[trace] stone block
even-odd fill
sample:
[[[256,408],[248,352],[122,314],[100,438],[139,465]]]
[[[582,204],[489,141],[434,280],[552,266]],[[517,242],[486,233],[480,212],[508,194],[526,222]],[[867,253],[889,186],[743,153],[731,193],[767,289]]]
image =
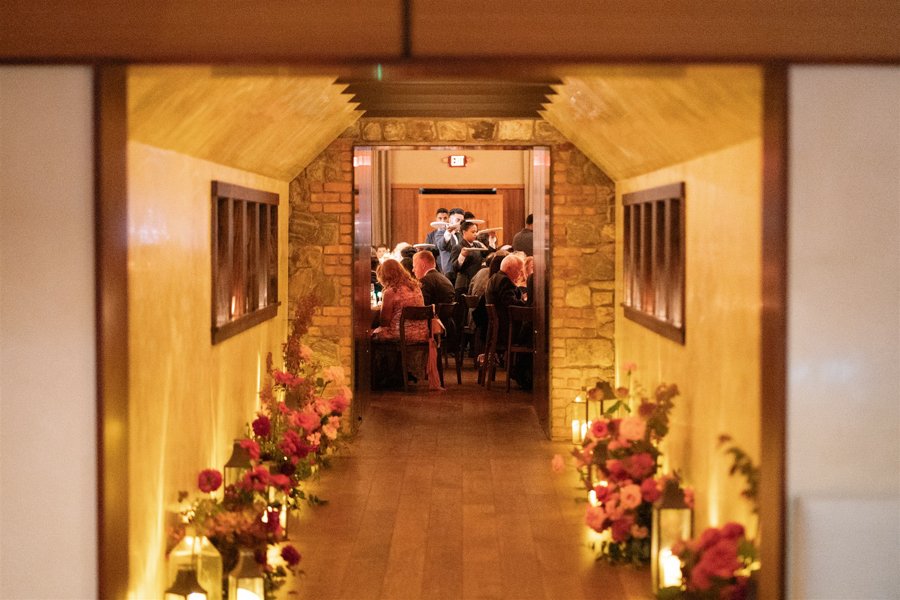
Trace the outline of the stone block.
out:
[[[379,142],[384,139],[381,129],[381,124],[377,121],[370,121],[362,126],[362,138],[368,142]]]
[[[502,141],[511,141],[532,140],[534,136],[534,120],[502,120],[498,122],[497,140]]]
[[[583,366],[605,368],[610,368],[614,363],[614,349],[612,341],[608,339],[578,339],[576,340],[568,340],[566,349],[567,355],[566,362],[568,366]]]
[[[560,143],[565,141],[564,136],[554,127],[548,122],[542,119],[534,122],[534,140],[545,143]]]
[[[398,141],[405,140],[407,137],[405,121],[385,121],[382,126],[384,140],[389,141]]]
[[[436,125],[438,139],[444,141],[466,141],[468,130],[466,123],[463,121],[438,121]]]
[[[478,141],[492,141],[494,138],[497,126],[496,121],[482,120],[475,120],[467,123],[471,139]]]
[[[603,281],[604,280],[614,280],[615,268],[613,249],[610,245],[610,252],[601,252],[583,256],[579,258],[579,271],[582,277],[587,280]]]
[[[435,127],[433,122],[429,120],[412,120],[407,123],[406,128],[407,135],[409,140],[415,142],[422,142],[433,141],[435,138]]]

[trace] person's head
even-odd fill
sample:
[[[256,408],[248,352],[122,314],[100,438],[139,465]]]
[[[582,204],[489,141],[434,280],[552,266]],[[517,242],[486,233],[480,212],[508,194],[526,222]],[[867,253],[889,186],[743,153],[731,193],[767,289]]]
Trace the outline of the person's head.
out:
[[[523,273],[526,278],[533,274],[534,270],[534,256],[527,256],[524,261],[523,266]]]
[[[497,273],[500,269],[501,264],[504,258],[508,256],[509,252],[505,250],[499,250],[494,253],[493,257],[489,265],[489,275],[493,275]]]
[[[382,262],[376,271],[376,279],[381,283],[384,288],[413,287],[419,284],[412,278],[410,273],[397,261],[390,257]]]
[[[449,214],[451,218],[454,214],[458,214],[462,217],[465,213],[464,209],[457,207],[450,209]]]
[[[449,213],[448,209],[444,208],[437,208],[435,215],[435,221],[446,222],[449,220]]]
[[[463,239],[470,243],[474,241],[476,238],[478,231],[477,225],[470,221],[463,221],[461,228],[462,235]]]
[[[413,272],[416,278],[420,279],[431,270],[435,268],[435,259],[433,254],[430,251],[424,250],[416,253],[413,257]]]
[[[375,255],[378,260],[381,261],[383,260],[389,249],[384,245],[378,245],[375,250]]]
[[[399,242],[394,248],[390,256],[398,261],[402,259],[402,253],[404,249],[411,245],[407,242]]]
[[[503,258],[503,259],[500,265],[500,271],[506,274],[513,283],[516,283],[520,278],[523,267],[523,260],[514,254],[512,254]]]
[[[532,229],[533,227],[533,214],[529,214],[526,218],[525,224],[527,229]]]
[[[401,258],[412,258],[417,252],[416,247],[408,245],[402,249],[400,255],[401,253]]]
[[[464,211],[464,219],[467,220],[475,219],[475,214],[469,211]]]

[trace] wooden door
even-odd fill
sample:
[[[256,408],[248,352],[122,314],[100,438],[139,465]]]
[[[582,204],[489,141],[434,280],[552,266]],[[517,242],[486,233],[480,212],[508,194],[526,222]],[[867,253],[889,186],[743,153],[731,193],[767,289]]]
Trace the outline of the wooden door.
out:
[[[355,390],[351,408],[352,425],[355,431],[364,415],[368,405],[371,384],[370,337],[371,319],[370,298],[371,270],[372,214],[374,175],[372,167],[373,149],[369,147],[355,147],[354,152],[354,254],[353,277],[353,343],[354,347],[353,370],[355,382]]]

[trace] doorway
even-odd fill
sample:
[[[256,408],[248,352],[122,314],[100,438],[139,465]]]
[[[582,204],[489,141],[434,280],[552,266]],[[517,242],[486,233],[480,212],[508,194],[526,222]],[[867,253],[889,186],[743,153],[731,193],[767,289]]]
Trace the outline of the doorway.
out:
[[[354,422],[358,423],[368,407],[371,377],[370,317],[371,251],[378,244],[392,249],[398,242],[418,243],[425,239],[437,208],[463,207],[485,222],[481,227],[497,230],[497,247],[511,245],[514,235],[524,226],[527,215],[533,215],[534,243],[534,370],[532,403],[542,430],[549,440],[551,436],[549,382],[547,377],[549,342],[547,323],[548,294],[546,275],[550,267],[549,196],[550,152],[546,146],[512,147],[355,146],[353,150],[355,223],[353,284],[354,312],[354,369],[357,393],[354,405]],[[451,164],[451,156],[462,157],[461,163],[483,163],[481,179],[477,173],[463,176]]]

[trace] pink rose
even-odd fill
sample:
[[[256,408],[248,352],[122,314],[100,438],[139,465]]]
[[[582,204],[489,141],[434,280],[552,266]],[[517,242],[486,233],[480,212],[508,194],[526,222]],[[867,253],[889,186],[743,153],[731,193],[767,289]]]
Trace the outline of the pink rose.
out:
[[[223,480],[222,475],[218,470],[212,469],[203,469],[198,476],[198,486],[201,491],[205,493],[210,493],[218,489],[221,485]]]
[[[283,547],[281,551],[281,556],[287,563],[290,567],[294,567],[299,563],[301,559],[301,555],[297,549],[292,545],[288,544]]]
[[[700,549],[704,550],[709,548],[716,544],[721,538],[721,532],[717,529],[713,527],[708,527],[701,535],[698,541]]]
[[[611,492],[609,485],[603,485],[599,484],[593,487],[597,501],[602,503],[607,501]]]
[[[291,480],[288,476],[281,474],[275,474],[269,476],[269,483],[273,486],[284,492],[289,492],[293,486]]]
[[[626,509],[633,509],[640,505],[642,501],[642,497],[641,488],[637,485],[631,484],[622,487],[620,491],[621,504]]]
[[[260,449],[258,443],[251,439],[244,439],[240,441],[240,446],[246,450],[250,456],[252,461],[258,461],[260,457]]]
[[[607,436],[609,432],[608,421],[605,419],[598,419],[592,422],[590,430],[590,434],[594,439],[598,439],[603,438]]]
[[[252,428],[255,434],[260,437],[267,437],[271,430],[271,420],[265,415],[260,415],[252,422]]]
[[[560,473],[564,471],[565,465],[563,457],[559,454],[555,454],[551,461],[551,468],[554,473]]]
[[[283,371],[275,370],[272,374],[273,378],[277,383],[289,388],[295,387],[303,383],[304,379],[302,378]]]
[[[734,576],[735,571],[741,568],[741,562],[737,559],[738,550],[738,546],[736,541],[723,538],[702,553],[695,569],[699,568],[710,576],[725,580],[729,579]]]
[[[652,473],[656,465],[655,461],[649,453],[640,453],[626,458],[623,462],[624,469],[633,479],[640,480],[646,477]]]
[[[630,390],[626,387],[620,386],[615,389],[615,394],[617,398],[622,399],[628,397]]]
[[[339,393],[330,399],[330,403],[331,411],[336,413],[341,414],[345,412],[349,405],[349,401],[343,393]]]
[[[646,421],[638,416],[623,417],[619,430],[619,435],[626,440],[633,441],[640,440],[644,438],[646,430]]]
[[[298,423],[305,431],[310,432],[314,431],[320,427],[321,423],[321,416],[307,409],[299,413],[296,418]]]
[[[336,440],[338,433],[338,429],[329,423],[323,426],[321,432],[330,440]]]
[[[607,516],[603,508],[598,506],[589,506],[586,511],[585,521],[590,528],[598,532],[602,532],[606,527]]]
[[[730,522],[721,527],[721,532],[723,537],[734,540],[741,538],[745,535],[745,529],[740,523]]]
[[[245,473],[238,485],[248,491],[253,491],[264,492],[268,485],[270,475],[267,469],[262,466],[258,466]]]
[[[331,407],[330,403],[322,399],[316,399],[313,404],[314,410],[321,416],[328,415],[331,411]]]
[[[321,432],[317,432],[307,436],[307,441],[315,448],[319,446],[321,442]]]
[[[639,539],[643,539],[647,537],[649,533],[649,529],[643,526],[639,526],[636,523],[632,525],[630,533],[633,538]]]
[[[611,527],[613,541],[620,543],[628,540],[630,536],[632,526],[634,522],[632,517],[626,516],[621,518],[614,520]]]
[[[605,467],[611,478],[618,480],[624,479],[627,475],[621,461],[617,459],[610,459],[605,462]]]
[[[661,492],[656,481],[652,478],[648,478],[643,481],[640,487],[642,496],[644,500],[650,503],[656,502],[661,496]]]

